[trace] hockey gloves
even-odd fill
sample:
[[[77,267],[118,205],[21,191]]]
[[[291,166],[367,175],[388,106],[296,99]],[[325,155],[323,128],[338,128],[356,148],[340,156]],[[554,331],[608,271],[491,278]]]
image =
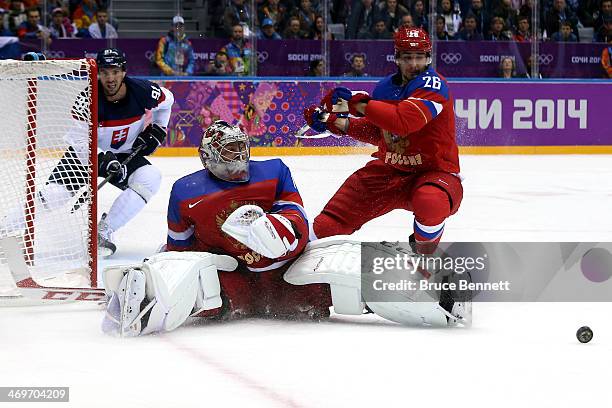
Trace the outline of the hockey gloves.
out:
[[[126,179],[127,175],[127,170],[126,166],[120,163],[114,153],[110,151],[98,153],[98,176],[105,178],[109,176],[112,176],[109,181],[116,183],[122,183]]]
[[[330,91],[321,101],[321,107],[326,111],[335,113],[339,115],[349,113],[354,116],[361,117],[364,115],[355,109],[356,105],[363,102],[367,103],[371,99],[368,93],[361,91],[356,91],[354,92],[345,87],[337,87]]]
[[[303,110],[303,114],[307,124],[311,128],[316,131],[321,133],[329,131],[335,134],[344,134],[344,132],[338,128],[336,126],[334,123],[338,117],[343,117],[339,114],[333,113],[329,113],[324,111],[320,108],[313,105]]]
[[[160,127],[159,125],[152,123],[145,128],[137,137],[133,144],[133,151],[143,146],[140,151],[140,155],[147,156],[153,153],[160,145],[164,143],[167,135],[166,130]]]

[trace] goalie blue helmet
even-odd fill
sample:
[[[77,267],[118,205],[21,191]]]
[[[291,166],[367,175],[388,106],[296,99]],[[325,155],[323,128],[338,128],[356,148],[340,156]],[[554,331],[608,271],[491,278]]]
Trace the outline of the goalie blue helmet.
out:
[[[96,61],[98,68],[107,67],[118,67],[125,71],[127,64],[127,60],[125,54],[120,50],[116,48],[107,48],[98,52],[96,59]]]
[[[219,179],[232,182],[247,182],[250,177],[249,170],[250,148],[249,137],[237,126],[233,126],[226,122],[221,120],[217,120],[206,129],[203,135],[201,143],[198,150],[203,166]]]

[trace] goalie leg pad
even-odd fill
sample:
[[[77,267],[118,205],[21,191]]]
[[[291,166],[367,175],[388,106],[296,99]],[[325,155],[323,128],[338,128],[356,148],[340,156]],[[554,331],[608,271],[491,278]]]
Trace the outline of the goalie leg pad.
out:
[[[361,291],[361,243],[352,239],[348,236],[336,236],[315,241],[308,244],[304,252],[289,268],[283,278],[288,282],[295,285],[302,285],[316,283],[326,283],[330,285],[335,313],[357,315],[362,314],[365,306]],[[435,299],[431,298],[427,292],[410,293],[413,297],[401,302],[368,302],[367,304],[374,313],[388,320],[407,325],[418,325],[447,326],[447,314]],[[381,248],[390,255],[396,255],[395,248]],[[376,250],[380,250],[381,246],[376,246]]]
[[[133,336],[173,330],[181,325],[193,313],[194,309],[208,310],[221,307],[220,286],[216,269],[233,270],[238,266],[236,260],[227,256],[220,256],[202,252],[167,252],[154,255],[138,267],[111,268],[104,271],[104,284],[112,294],[103,326],[104,333],[122,336]],[[122,289],[127,276],[137,276],[138,291],[126,291]],[[128,304],[137,309],[136,313],[127,314],[120,311]],[[123,276],[117,287],[118,275]]]
[[[361,296],[360,259],[360,242],[354,240],[347,236],[337,236],[314,241],[308,244],[304,252],[289,268],[284,276],[284,280],[295,285],[303,285],[315,283],[326,283],[330,285],[333,306],[335,312],[340,314],[357,315],[362,314],[365,306]]]
[[[145,297],[145,292],[146,278],[144,273],[140,270],[136,268],[130,268],[125,271],[119,284],[113,292],[107,308],[106,314],[103,322],[102,329],[104,333],[118,335],[122,337],[131,337],[139,335],[141,331],[141,306]]]

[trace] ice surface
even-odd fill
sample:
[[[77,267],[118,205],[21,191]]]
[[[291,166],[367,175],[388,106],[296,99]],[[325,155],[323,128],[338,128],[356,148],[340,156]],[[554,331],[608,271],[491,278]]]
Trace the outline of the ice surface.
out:
[[[373,316],[355,317],[332,316],[331,321],[319,324],[263,320],[211,323],[194,322],[172,333],[133,339],[108,338],[100,332],[103,310],[97,305],[74,303],[65,305],[0,308],[0,386],[70,386],[70,407],[443,407],[549,407],[602,406],[610,403],[609,385],[612,338],[608,303],[518,304],[475,304],[472,329],[430,329],[401,327]],[[448,220],[443,239],[453,241],[612,241],[612,156],[462,156],[465,197],[458,214]],[[172,181],[201,167],[199,158],[153,158],[153,163],[161,169],[165,180],[159,193],[133,222],[116,234],[118,250],[111,263],[130,263],[151,254],[165,238],[165,212]],[[369,159],[365,156],[283,157],[292,171],[310,216],[316,215],[346,177]],[[396,211],[365,225],[356,235],[363,240],[406,240],[412,229],[412,217],[408,212]],[[594,340],[584,346],[575,339],[576,329],[585,324],[594,330]],[[107,210],[118,191],[109,186],[101,192],[99,211]]]

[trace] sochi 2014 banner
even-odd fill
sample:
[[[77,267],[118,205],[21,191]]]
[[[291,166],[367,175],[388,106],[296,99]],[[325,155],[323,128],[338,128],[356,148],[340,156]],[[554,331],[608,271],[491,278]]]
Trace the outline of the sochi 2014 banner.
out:
[[[609,96],[612,92],[612,82],[597,81],[589,82],[564,81],[554,82],[515,82],[451,81],[450,88],[455,101],[457,139],[460,146],[541,146],[612,145],[612,134],[609,123],[612,112]],[[314,80],[251,81],[239,80],[230,81],[192,80],[178,81],[171,80],[159,82],[174,93],[175,103],[171,120],[168,147],[191,147],[199,144],[203,129],[215,120],[220,119],[242,126],[252,138],[254,146],[355,146],[360,144],[348,137],[329,137],[317,139],[296,139],[295,134],[305,124],[302,114],[303,109],[310,105],[318,105],[320,100],[329,90],[341,85],[354,90],[373,91],[375,81],[322,82]]]
[[[529,43],[493,42],[439,41],[436,45],[436,66],[439,72],[448,77],[498,77],[501,58],[508,56],[515,61],[517,76],[527,72],[527,61],[531,51]],[[604,72],[601,65],[601,55],[606,44],[542,42],[539,49],[540,70],[544,78],[602,78]],[[307,40],[270,40],[257,42],[257,76],[307,76],[310,63],[323,57],[325,44],[321,41]],[[351,58],[355,55],[364,55],[366,62],[366,71],[369,76],[378,77],[388,75],[395,70],[392,41],[359,40],[328,41],[329,70],[330,76],[341,76],[349,70]],[[128,57],[129,71],[132,75],[156,76],[161,74],[154,61],[158,39],[119,39],[114,41],[114,45],[122,49]],[[71,58],[94,57],[98,51],[108,45],[108,41],[91,39],[67,40],[56,39],[50,46],[47,55],[52,58]],[[195,75],[204,75],[208,63],[229,40],[225,39],[193,39],[194,58],[196,63]],[[21,42],[21,51],[25,52],[40,48],[39,42]]]

